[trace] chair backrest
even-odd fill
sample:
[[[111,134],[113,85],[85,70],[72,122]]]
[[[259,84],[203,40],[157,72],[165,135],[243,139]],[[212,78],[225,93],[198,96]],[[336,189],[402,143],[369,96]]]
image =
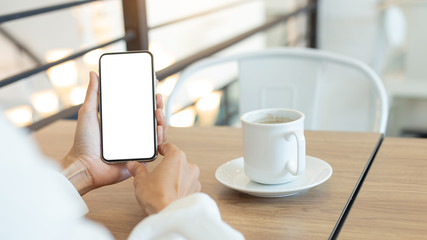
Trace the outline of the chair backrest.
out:
[[[166,107],[167,122],[172,114],[172,106],[179,92],[183,87],[185,82],[193,75],[202,70],[213,66],[231,62],[237,63],[237,75],[239,82],[239,110],[240,114],[256,109],[273,107],[290,108],[300,110],[306,115],[305,128],[310,130],[367,131],[384,133],[387,125],[388,111],[387,95],[381,80],[373,70],[360,61],[337,54],[314,49],[292,48],[275,48],[231,56],[209,58],[196,63],[184,70],[169,98]],[[210,72],[211,76],[217,74]],[[217,73],[221,75],[222,71]]]

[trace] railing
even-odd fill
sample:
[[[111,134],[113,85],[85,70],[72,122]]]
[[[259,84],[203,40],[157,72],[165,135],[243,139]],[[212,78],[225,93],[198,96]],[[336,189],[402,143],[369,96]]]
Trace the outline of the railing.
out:
[[[135,33],[130,31],[126,32],[124,36],[83,50],[77,52],[56,61],[49,63],[43,64],[43,62],[39,59],[26,47],[5,30],[0,27],[0,34],[2,34],[18,48],[20,49],[35,62],[37,66],[29,70],[24,71],[4,79],[0,80],[0,88],[1,88],[19,81],[22,81],[33,75],[47,70],[62,63],[78,58],[93,50],[101,48],[123,40],[129,41],[135,37]],[[97,1],[98,0],[88,0],[84,1],[79,1],[51,6],[0,16],[0,24],[15,20],[21,19],[46,13],[52,12],[69,8]],[[81,105],[77,105],[63,110],[57,113],[31,124],[27,128],[32,131],[39,129],[59,119],[67,117],[76,114]]]
[[[154,26],[149,27],[147,21],[146,0],[122,0],[125,29],[125,35],[121,37],[77,52],[54,62],[44,64],[32,54],[30,50],[26,48],[9,34],[0,28],[0,34],[4,35],[32,59],[38,65],[34,68],[0,80],[0,88],[16,82],[24,80],[30,76],[44,71],[60,64],[80,57],[87,53],[96,49],[104,47],[120,41],[126,40],[127,50],[135,50],[148,49],[149,38],[148,37],[149,30],[158,28],[185,21],[233,7],[239,4],[247,3],[249,1],[240,1],[220,7],[181,18]],[[191,64],[214,54],[246,39],[255,34],[266,30],[274,26],[300,14],[305,14],[309,17],[308,26],[308,33],[299,39],[307,39],[309,43],[308,47],[316,48],[316,36],[317,0],[310,0],[307,5],[290,13],[279,16],[261,25],[215,45],[198,52],[156,72],[156,76],[160,81],[174,74],[179,72]],[[86,1],[79,1],[26,11],[0,16],[0,24],[10,21],[77,6],[97,1],[95,0],[88,0]],[[59,119],[77,114],[80,104],[63,110],[57,113],[32,124],[27,127],[31,131],[37,130]],[[220,90],[227,91],[224,88]]]

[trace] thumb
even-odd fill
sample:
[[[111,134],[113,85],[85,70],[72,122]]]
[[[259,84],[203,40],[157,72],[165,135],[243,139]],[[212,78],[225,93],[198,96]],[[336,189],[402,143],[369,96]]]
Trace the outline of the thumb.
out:
[[[135,177],[139,175],[144,175],[148,173],[148,171],[146,167],[142,164],[135,161],[129,161],[131,162],[127,162],[126,166],[130,174],[134,177]]]
[[[173,152],[179,151],[179,148],[173,144],[168,142],[164,143],[163,143],[158,146],[159,153],[164,156],[166,156],[168,154],[173,154]]]
[[[99,92],[99,79],[95,72],[90,72],[90,80],[89,85],[87,90],[85,99],[84,104],[87,108],[92,109],[96,109],[98,108],[99,100],[98,102]]]

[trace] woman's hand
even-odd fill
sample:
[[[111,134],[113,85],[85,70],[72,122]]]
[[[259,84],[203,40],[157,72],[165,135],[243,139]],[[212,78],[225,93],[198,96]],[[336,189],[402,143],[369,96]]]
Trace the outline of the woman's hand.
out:
[[[160,211],[172,202],[178,199],[199,191],[201,190],[201,185],[198,179],[200,172],[198,166],[187,161],[185,153],[179,149],[174,145],[170,143],[165,143],[159,146],[159,153],[164,156],[161,162],[155,167],[153,171],[149,172],[143,164],[136,162],[128,162],[127,165],[129,171],[134,177],[135,194],[139,204],[147,213],[151,215]]]
[[[99,79],[95,72],[90,72],[90,82],[87,91],[85,100],[79,111],[77,125],[75,134],[74,143],[67,155],[64,158],[62,163],[64,175],[72,182],[81,195],[82,195],[93,189],[107,185],[116,183],[128,178],[130,174],[126,167],[126,163],[111,164],[107,164],[102,161],[100,155],[100,123],[98,111],[99,101]],[[159,144],[166,140],[166,122],[162,111],[163,107],[163,102],[160,95],[156,95],[157,108],[156,112],[158,137]]]

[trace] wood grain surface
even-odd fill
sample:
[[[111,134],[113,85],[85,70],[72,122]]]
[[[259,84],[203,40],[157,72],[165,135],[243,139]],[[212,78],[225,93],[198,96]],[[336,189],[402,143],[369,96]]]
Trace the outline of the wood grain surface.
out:
[[[371,167],[359,193],[339,235],[339,239],[427,239],[427,139],[391,138],[386,138],[383,143]]]
[[[324,160],[332,166],[334,172],[331,178],[326,182],[301,195],[279,198],[262,198],[247,195],[228,188],[220,184],[214,177],[215,170],[222,164],[239,157],[243,154],[241,129],[228,127],[212,127],[208,128],[168,128],[168,139],[186,152],[188,159],[198,164],[201,170],[200,178],[202,185],[202,191],[208,194],[218,203],[223,219],[233,227],[243,233],[247,239],[328,239],[345,205],[380,138],[380,134],[376,133],[318,132],[309,131],[305,132],[307,144],[307,154]],[[118,184],[101,188],[88,193],[83,197],[90,210],[88,217],[107,226],[117,239],[126,239],[133,227],[146,216],[139,207],[135,199],[132,180],[130,179]],[[59,160],[68,150],[72,143],[75,125],[75,121],[59,121],[38,131],[34,135],[44,153],[54,159]],[[151,166],[162,160],[160,156]]]

